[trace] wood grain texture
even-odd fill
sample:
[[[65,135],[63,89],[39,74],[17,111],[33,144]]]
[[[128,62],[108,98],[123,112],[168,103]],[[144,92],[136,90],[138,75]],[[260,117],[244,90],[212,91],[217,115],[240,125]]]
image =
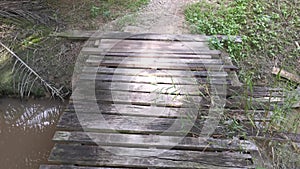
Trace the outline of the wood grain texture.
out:
[[[135,49],[126,49],[114,48],[110,49],[106,48],[102,49],[103,48],[85,47],[80,51],[84,54],[91,55],[101,55],[103,56],[110,55],[110,53],[123,53],[128,54],[126,53],[133,54],[139,54],[144,53],[154,55],[167,54],[171,55],[175,54],[188,55],[219,55],[222,53],[218,50],[209,50],[197,49],[193,50],[179,49],[159,50],[153,49],[143,49],[139,50]]]
[[[68,165],[41,165],[39,169],[133,169],[131,168],[117,168],[113,167],[115,168],[107,167],[86,167],[82,166]]]
[[[131,75],[146,76],[153,75],[151,76],[166,77],[227,77],[227,72],[223,71],[209,71],[211,72],[205,71],[201,71],[181,70],[174,70],[162,69],[158,70],[150,69],[139,69],[121,68],[101,67],[84,67],[83,72],[84,73],[89,74],[87,73],[94,74],[104,74],[125,75]]]
[[[170,149],[183,150],[216,151],[229,151],[248,152],[257,151],[257,147],[251,142],[243,140],[239,140],[221,139],[206,138],[184,137],[185,138],[172,136],[150,135],[124,134],[116,133],[106,133],[84,132],[75,132],[61,131],[57,131],[52,139],[56,142],[77,143],[106,146],[125,147],[134,147],[145,148],[154,147],[158,149]]]
[[[133,168],[137,169],[148,168],[198,169],[228,169],[255,168],[251,153],[257,152],[257,148],[252,142],[238,139],[241,133],[229,133],[231,119],[250,125],[253,120],[258,124],[270,121],[269,116],[261,121],[266,112],[250,108],[246,111],[242,108],[248,103],[247,99],[238,96],[246,88],[232,88],[229,74],[239,69],[231,64],[225,64],[219,50],[209,50],[207,41],[210,37],[198,35],[176,35],[142,34],[136,35],[129,33],[96,33],[92,31],[81,32],[77,31],[58,35],[67,37],[84,39],[90,36],[90,41],[83,47],[81,54],[87,57],[82,73],[77,77],[70,103],[61,116],[53,140],[56,143],[51,152],[49,159],[49,165],[42,165],[40,169],[118,169]],[[215,124],[215,128],[210,138],[201,132],[216,120],[220,120],[221,115],[229,119]],[[255,94],[270,96],[267,90],[259,89],[255,92],[245,94],[254,98]],[[266,104],[265,100],[253,100],[252,106],[258,104],[263,108]],[[230,136],[238,136],[233,139],[219,139]],[[275,90],[276,94],[282,92]],[[244,134],[248,135],[247,130]]]
[[[232,152],[202,152],[192,151],[170,150],[151,149],[135,148],[119,148],[104,146],[106,147],[83,145],[85,146],[79,146],[75,144],[56,144],[53,149],[51,154],[48,160],[53,162],[70,163],[81,165],[123,167],[144,167],[149,168],[153,167],[186,169],[190,168],[209,169],[241,168],[253,168],[250,160],[251,156],[248,154],[244,154]],[[117,152],[117,155],[111,152]]]

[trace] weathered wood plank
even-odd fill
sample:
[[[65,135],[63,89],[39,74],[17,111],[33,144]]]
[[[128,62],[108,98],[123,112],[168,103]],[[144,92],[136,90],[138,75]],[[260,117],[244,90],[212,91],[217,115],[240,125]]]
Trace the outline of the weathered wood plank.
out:
[[[182,85],[201,85],[205,86],[214,85],[228,85],[231,83],[224,77],[189,77],[191,78],[185,77],[159,77],[151,76],[151,74],[148,76],[140,76],[136,75],[130,76],[120,75],[116,75],[96,74],[98,75],[92,74],[81,74],[79,78],[81,83],[81,81],[85,81],[108,82],[116,83],[121,82],[128,83],[140,83],[157,84],[161,84]]]
[[[219,65],[223,65],[223,61],[219,59],[189,59],[183,58],[185,59],[177,58],[132,58],[134,57],[120,59],[120,57],[109,56],[105,56],[102,58],[98,56],[92,55],[90,55],[87,61],[87,63],[94,64],[98,63],[103,63],[103,64],[107,62],[109,63],[113,61],[120,64],[121,63],[129,63],[133,62],[133,63],[137,62],[144,63],[142,62],[149,63],[154,63],[152,64],[160,63],[179,64],[201,64],[214,65],[212,64]]]
[[[205,101],[201,102],[204,97],[202,97],[200,92],[198,96],[192,95],[179,95],[175,93],[174,95],[168,94],[154,93],[156,92],[150,93],[133,92],[123,91],[116,91],[100,90],[94,91],[81,89],[83,90],[75,90],[71,98],[73,100],[92,100],[104,102],[123,103],[138,105],[153,105],[171,107],[182,107],[197,108],[197,109],[201,107],[201,103],[208,104],[211,100],[205,102]],[[224,101],[225,103],[225,99],[224,97]]]
[[[94,54],[90,54],[93,55],[95,57],[103,58],[105,56],[110,56],[122,58],[160,58],[172,58],[177,59],[175,58],[188,59],[218,59],[220,58],[213,55],[205,54],[207,55],[201,54],[203,55],[189,54],[161,54],[145,53],[136,53],[112,52],[108,52],[106,53],[102,53],[102,55],[98,53]],[[82,51],[82,54],[88,54],[84,51]]]
[[[101,82],[97,83],[90,81],[82,81],[78,87],[75,87],[74,92],[76,89],[83,88],[89,88],[89,87],[94,85],[95,87],[95,91],[101,90],[120,91],[138,92],[147,93],[158,93],[162,94],[181,95],[185,95],[202,96],[213,95],[213,91],[210,90],[215,88],[210,85],[206,85],[196,84],[187,85],[165,84],[153,84],[129,82]],[[224,91],[218,91],[215,95],[221,96],[219,95],[225,96],[227,95],[226,91],[226,87],[224,87]]]
[[[70,104],[65,111],[68,112],[73,112],[76,110],[82,111],[80,112],[97,113],[95,112],[106,114],[121,115],[138,116],[159,117],[177,118],[182,116],[191,109],[187,108],[165,107],[158,107],[153,105],[149,106],[141,105],[125,104],[103,103],[104,102],[97,103],[87,102],[75,101],[71,101]],[[244,111],[242,110],[236,110],[224,109],[224,112],[234,114],[244,113]],[[209,110],[204,108],[205,109],[200,109],[195,112],[195,113],[201,115],[199,114],[207,115]],[[249,110],[249,113],[253,113],[253,111]],[[259,111],[259,113],[264,113],[261,111]]]
[[[146,49],[147,50],[139,49],[141,50],[133,49],[113,49],[115,48],[109,49],[105,49],[89,47],[83,47],[81,51],[83,54],[94,55],[100,55],[102,56],[109,55],[109,53],[122,53],[137,54],[144,53],[153,55],[168,54],[173,54],[192,55],[220,55],[221,53],[221,51],[217,50],[200,50],[202,49],[194,50],[186,50],[182,49],[164,50]]]
[[[195,95],[199,96],[200,94],[205,96],[210,95],[214,95],[231,97],[240,95],[241,100],[249,98],[253,97],[253,99],[265,97],[267,99],[271,97],[270,101],[272,102],[273,98],[284,98],[285,94],[281,92],[263,91],[259,92],[255,91],[252,93],[246,89],[238,89],[228,85],[223,87],[213,83],[211,84],[188,84],[184,85],[172,84],[151,84],[147,83],[127,82],[106,82],[108,81],[96,82],[88,80],[86,81],[82,81],[78,82],[78,85],[74,85],[74,90],[77,88],[81,88],[85,87],[89,88],[91,86],[95,86],[95,90],[100,90],[107,89],[105,90],[124,91],[140,92],[149,93],[173,94],[184,95]],[[217,93],[213,91],[215,90],[218,88]]]
[[[75,102],[73,101],[68,107],[65,111],[65,112],[69,112],[74,113],[75,111],[92,113],[96,113],[116,115],[135,116],[157,117],[178,118],[182,116],[187,112],[190,110],[187,108],[175,108],[167,107],[145,106],[138,105],[122,104],[108,104],[102,103],[96,104],[98,103],[80,102]],[[199,110],[199,113],[207,114],[208,110]],[[95,103],[96,105],[98,107],[95,107]]]
[[[93,66],[106,66],[122,68],[135,68],[154,69],[159,69],[178,70],[189,70],[187,71],[195,70],[199,70],[218,71],[233,71],[238,70],[236,66],[217,64],[202,64],[188,63],[190,64],[184,63],[180,63],[174,64],[170,63],[148,62],[138,62],[140,61],[132,62],[118,62],[109,60],[107,61],[103,61],[99,63],[99,61],[93,61],[89,60],[89,62],[87,62],[88,65]]]
[[[73,30],[71,31],[56,33],[51,34],[51,36],[61,37],[64,38],[81,40],[94,39],[122,39],[143,40],[154,40],[163,41],[161,40],[168,41],[191,41],[195,42],[200,41],[198,42],[208,41],[211,37],[216,37],[221,40],[225,40],[229,38],[228,36],[220,35],[211,36],[192,34],[194,35],[186,34],[181,35],[165,34],[153,34],[148,33],[142,34],[134,34],[127,32],[100,32],[97,30],[91,31]],[[240,36],[230,36],[231,39],[235,39],[235,42],[240,43],[242,40]]]
[[[120,50],[122,49],[125,51],[129,49],[146,50],[152,49],[153,50],[187,50],[192,51],[201,49],[204,50],[209,50],[208,43],[206,42],[189,42],[169,41],[159,41],[139,40],[125,40],[127,39],[122,40],[102,39],[99,48],[102,49],[107,49],[112,50],[116,49]]]
[[[150,135],[125,134],[115,133],[105,133],[83,132],[75,132],[61,131],[57,131],[52,139],[56,142],[76,143],[97,145],[106,146],[129,147],[145,148],[154,147],[160,149],[168,149],[170,148],[178,150],[217,151],[234,151],[247,152],[258,151],[257,147],[253,143],[249,141],[241,140],[226,140],[209,138],[181,137],[170,136]]]
[[[129,105],[131,104],[113,104],[80,102],[71,102],[65,111],[65,112],[69,112],[74,113],[75,111],[91,113],[96,113],[116,115],[134,116],[151,117],[172,118],[180,118],[190,110],[186,108],[159,107],[153,106]],[[240,121],[248,121],[253,120],[254,122],[258,121],[262,121],[266,122],[270,121],[270,115],[274,113],[272,111],[258,110],[239,110],[225,109],[225,107],[222,111],[224,116],[233,118]],[[209,112],[209,108],[205,109],[199,109],[197,112],[198,118],[206,118]],[[96,108],[95,106],[96,103]]]
[[[41,165],[39,169],[131,169],[129,168],[118,168],[102,167],[86,167],[82,166],[68,165]]]
[[[206,119],[205,115],[202,119],[196,119],[192,127],[188,125],[192,125],[191,120],[185,123],[181,116],[176,119],[179,120],[181,127],[177,126],[179,122],[172,118],[163,118],[143,117],[128,116],[125,114],[121,116],[119,115],[109,115],[92,112],[87,113],[80,110],[76,112],[64,112],[57,126],[60,130],[93,132],[112,133],[140,134],[162,134],[165,136],[195,136],[200,135],[202,128]],[[253,127],[250,121],[245,121],[239,125],[244,125],[249,130],[243,131],[236,131],[232,132],[232,129],[228,129],[226,126],[219,124],[215,129],[211,136],[218,138],[226,138],[234,136],[245,136],[245,134],[248,136],[261,136],[262,132],[258,131],[258,129]],[[176,121],[176,127],[181,128],[178,130],[174,128],[175,127],[170,128]],[[297,143],[297,139],[293,138],[296,136],[292,136],[288,138],[290,138]],[[135,119],[136,120],[144,120],[136,123]],[[146,123],[147,119],[148,120],[152,122],[150,123]],[[106,120],[101,120],[102,117]],[[141,125],[137,124],[140,123],[144,123]],[[156,121],[151,121],[152,120],[158,120]],[[232,133],[227,132],[231,131]],[[182,129],[185,128],[186,130]]]
[[[200,81],[207,81],[208,84],[199,83],[195,83],[181,84],[175,83],[177,78],[180,77],[181,71],[177,72],[172,72],[175,78],[169,74],[164,76],[165,72],[151,73],[151,70],[146,70],[138,74],[138,77],[146,76],[146,78],[150,74],[154,76],[164,77],[170,77],[173,82],[168,84],[167,83],[163,84],[161,79],[161,84],[155,84],[159,82],[150,83],[146,81],[140,80],[138,82],[134,80],[120,80],[116,75],[116,79],[112,82],[112,80],[104,79],[107,81],[98,82],[93,81],[93,75],[86,75],[89,76],[83,79],[91,79],[84,81],[83,80],[79,81],[77,86],[87,86],[85,87],[95,86],[96,89],[109,89],[118,91],[119,88],[122,91],[132,91],[133,88],[135,91],[144,92],[156,92],[167,93],[171,94],[176,88],[178,94],[182,93],[183,94],[199,95],[200,92],[205,95],[209,93],[212,94],[212,90],[217,90],[219,95],[227,94],[228,97],[233,96],[239,96],[245,99],[250,97],[254,98],[260,98],[265,97],[267,100],[269,97],[273,97],[269,100],[272,101],[272,98],[285,98],[286,93],[280,90],[270,89],[253,88],[252,92],[248,89],[244,87],[235,87],[228,85],[225,86],[219,85],[213,81],[202,79]],[[137,74],[133,69],[121,69],[114,72],[114,68],[106,68],[99,70],[104,73],[107,69],[110,74],[121,75],[128,73],[127,75],[131,75],[133,76]],[[193,72],[188,72],[186,77],[190,77],[193,78],[197,75],[201,77],[205,77],[206,73],[205,72],[197,74],[197,71],[195,76],[190,76],[190,73],[193,74]],[[225,78],[226,72],[224,73],[217,73],[212,75],[213,79],[218,78],[216,77]],[[162,90],[154,90],[158,88]],[[224,88],[224,91],[219,90]],[[90,70],[94,71],[95,69]],[[86,71],[89,72],[89,70]],[[97,78],[94,79],[97,80]],[[172,87],[169,86],[172,85]]]
[[[111,115],[96,113],[91,113],[81,112],[83,113],[77,111],[76,113],[68,112],[63,113],[57,127],[63,130],[69,130],[82,131],[111,133],[112,132],[126,133],[137,134],[158,134],[180,136],[184,136],[188,134],[200,134],[203,126],[206,119],[200,119],[192,120],[194,113],[190,112],[178,118],[161,118],[145,117],[118,115]],[[225,135],[223,126],[217,126],[214,134],[222,135],[222,133]]]
[[[137,92],[119,91],[97,90],[98,91],[80,89],[73,92],[71,100],[87,102],[85,101],[92,101],[114,103],[124,104],[143,105],[153,105],[165,107],[180,107],[197,108],[210,107],[212,104],[212,98],[204,96],[199,92],[199,96],[191,95],[176,95],[157,93],[147,93]],[[265,99],[258,99],[252,98],[252,100],[248,98],[239,97],[235,97],[225,98],[224,96],[220,103],[226,107],[224,108],[231,108],[244,109],[248,104],[248,109],[261,109],[270,108],[270,110],[275,106],[271,104],[276,104],[278,105],[283,104],[283,101],[278,99],[271,100],[267,98]]]
[[[127,116],[127,114],[121,112],[117,115],[105,114],[95,112],[86,112],[86,110],[78,110],[75,112],[64,112],[57,126],[59,128],[63,130],[67,130],[99,132],[115,132],[126,133],[149,134],[156,134],[184,136],[187,135],[198,135],[200,134],[207,116],[198,117],[192,112],[187,113],[183,114],[176,118],[163,118],[161,117],[157,118],[153,117],[133,116]],[[216,129],[212,135],[224,138],[231,133],[227,133],[228,129],[224,126],[220,124],[216,125]],[[243,122],[244,125],[251,125],[250,120]],[[247,135],[253,135],[250,130]],[[197,119],[191,121],[195,116]],[[239,136],[239,133],[234,134]]]
[[[51,153],[48,161],[71,164],[70,163],[81,165],[101,166],[122,167],[136,167],[157,168],[155,167],[164,168],[182,168],[186,169],[190,168],[209,169],[213,169],[238,168],[252,168],[254,167],[251,161],[250,162],[251,156],[248,154],[244,154],[232,152],[201,152],[191,151],[169,150],[168,151],[157,149],[128,148],[123,148],[92,146],[87,146],[89,145],[82,146],[70,144],[56,144]],[[118,152],[118,155],[110,152]]]
[[[82,73],[99,74],[104,74],[123,75],[130,75],[147,76],[152,75],[150,76],[167,77],[227,77],[228,73],[227,72],[219,71],[212,72],[204,71],[199,71],[179,70],[164,70],[144,69],[138,69],[120,68],[100,67],[84,67]]]

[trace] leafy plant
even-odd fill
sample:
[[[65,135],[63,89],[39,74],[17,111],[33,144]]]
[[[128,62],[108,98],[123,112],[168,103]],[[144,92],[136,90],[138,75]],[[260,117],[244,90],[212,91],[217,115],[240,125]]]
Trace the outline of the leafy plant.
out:
[[[245,112],[249,109],[255,109],[252,100],[252,98],[247,95],[252,93],[253,86],[258,82],[271,86],[282,87],[288,91],[284,102],[280,105],[271,107],[271,98],[266,107],[266,119],[271,119],[266,125],[266,132],[271,133],[275,131],[280,132],[296,132],[299,127],[299,117],[293,117],[291,107],[297,101],[299,102],[299,94],[294,92],[295,84],[271,75],[271,71],[274,66],[279,67],[295,74],[299,74],[300,70],[299,63],[299,55],[300,51],[299,44],[300,8],[298,1],[294,0],[235,0],[233,1],[217,1],[219,3],[204,1],[188,6],[185,11],[186,20],[190,23],[192,32],[200,34],[213,35],[227,35],[230,37],[239,35],[243,39],[242,43],[235,43],[232,38],[220,41],[218,38],[214,37],[210,40],[210,47],[216,49],[222,50],[228,53],[240,69],[239,74],[240,80],[246,85],[245,89],[251,93],[245,93]],[[273,164],[274,168],[299,168],[299,163],[294,161],[299,161],[299,155],[296,157],[293,151],[286,151],[288,144],[284,144],[268,145],[272,148]],[[232,130],[241,130],[234,120],[230,126]],[[249,119],[253,126],[255,126],[251,116],[250,114]],[[272,107],[272,113],[268,114]],[[292,118],[296,119],[292,123]]]
[[[95,18],[96,17],[99,15],[100,11],[100,7],[93,5],[92,6],[90,10],[91,16]]]

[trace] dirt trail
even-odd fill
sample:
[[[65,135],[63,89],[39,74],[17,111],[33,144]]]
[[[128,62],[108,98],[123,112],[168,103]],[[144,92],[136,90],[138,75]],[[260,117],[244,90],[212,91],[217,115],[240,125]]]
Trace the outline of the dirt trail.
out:
[[[184,13],[184,6],[191,3],[197,2],[197,0],[150,0],[149,4],[143,8],[137,13],[130,16],[125,16],[131,22],[123,23],[120,29],[120,21],[125,20],[124,17],[109,24],[104,27],[105,30],[115,30],[119,29],[119,30],[127,32],[142,33],[161,33],[180,34],[189,33],[188,27],[185,22]],[[119,25],[119,28],[116,28],[116,25]]]

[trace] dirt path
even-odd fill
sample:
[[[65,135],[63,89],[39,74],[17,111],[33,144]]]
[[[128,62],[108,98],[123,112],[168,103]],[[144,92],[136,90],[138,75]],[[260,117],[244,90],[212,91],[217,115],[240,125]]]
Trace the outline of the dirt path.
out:
[[[105,30],[119,30],[127,32],[142,33],[161,33],[180,34],[189,33],[188,27],[185,22],[184,13],[184,6],[193,2],[197,2],[197,0],[150,0],[149,4],[145,7],[141,9],[138,13],[128,16],[128,15],[113,22],[109,24],[104,27]]]

